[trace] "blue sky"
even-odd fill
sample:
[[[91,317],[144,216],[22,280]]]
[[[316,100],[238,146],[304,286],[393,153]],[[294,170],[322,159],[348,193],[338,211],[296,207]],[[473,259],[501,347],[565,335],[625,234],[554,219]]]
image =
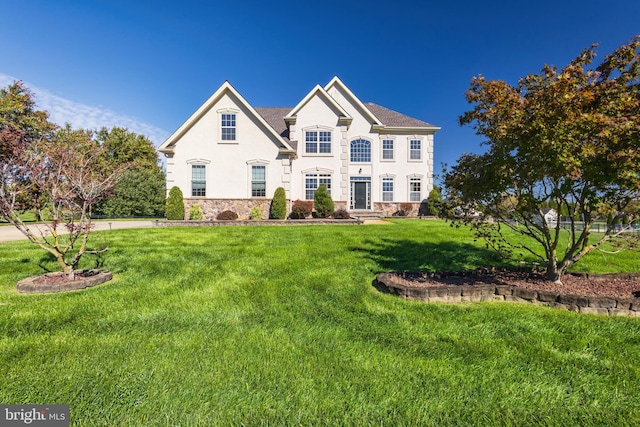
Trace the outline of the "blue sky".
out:
[[[442,127],[435,139],[435,172],[440,172],[440,162],[452,163],[464,152],[480,152],[482,138],[457,124],[457,117],[469,108],[463,96],[474,74],[515,84],[518,78],[540,70],[545,63],[563,66],[592,43],[599,42],[599,59],[640,32],[640,0],[619,0],[609,3],[591,0],[487,1],[309,1],[215,1],[159,1],[109,0],[60,1],[3,0],[0,30],[0,86],[5,86],[17,78],[35,91],[40,108],[49,110],[55,121],[85,128],[120,125],[147,135],[158,145],[185,120],[227,79],[254,106],[293,106],[317,84],[324,85],[337,74],[363,102],[373,102]]]

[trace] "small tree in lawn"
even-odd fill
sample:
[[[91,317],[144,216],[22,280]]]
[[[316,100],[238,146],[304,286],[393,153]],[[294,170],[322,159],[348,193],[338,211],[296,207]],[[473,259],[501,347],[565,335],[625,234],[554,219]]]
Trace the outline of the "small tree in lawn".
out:
[[[273,219],[285,219],[287,212],[287,203],[285,189],[282,187],[278,187],[275,192],[272,201],[270,209],[270,217]]]
[[[613,226],[627,206],[640,196],[640,63],[640,35],[628,43],[618,48],[594,69],[588,69],[595,55],[595,45],[585,50],[568,65],[558,71],[555,67],[545,66],[540,74],[531,74],[521,79],[515,87],[503,81],[488,81],[480,76],[473,79],[466,96],[474,108],[460,117],[460,124],[472,124],[478,134],[486,137],[487,153],[479,155],[464,154],[445,175],[450,204],[468,212],[475,211],[499,221],[478,221],[468,214],[460,217],[491,247],[508,255],[515,248],[543,261],[547,278],[559,283],[563,272],[593,250],[602,249],[605,242],[617,242],[619,249],[633,247],[636,243],[624,227]],[[558,221],[552,226],[545,221],[543,208],[550,206],[568,216],[568,226]],[[611,212],[606,233],[598,235],[591,234],[591,229],[598,216]],[[507,229],[527,237],[513,239]]]
[[[108,248],[90,249],[87,243],[93,226],[91,220],[92,208],[97,201],[113,188],[126,164],[115,165],[109,158],[103,147],[91,137],[93,133],[81,130],[72,130],[69,126],[59,129],[48,121],[46,112],[36,111],[31,93],[18,82],[0,91],[0,215],[17,228],[32,242],[53,256],[68,279],[72,280],[77,266],[84,254],[105,252]],[[20,201],[33,194],[39,195],[39,202],[32,207],[37,208],[37,217],[41,219],[40,228],[32,228],[26,225],[19,216]]]
[[[166,203],[166,214],[168,220],[184,220],[185,216],[185,209],[183,199],[183,194],[179,187],[175,186],[170,189],[168,197]]]
[[[327,190],[326,184],[322,184],[318,186],[314,195],[314,206],[316,213],[319,218],[326,218],[332,215],[334,211],[334,206],[333,201]]]

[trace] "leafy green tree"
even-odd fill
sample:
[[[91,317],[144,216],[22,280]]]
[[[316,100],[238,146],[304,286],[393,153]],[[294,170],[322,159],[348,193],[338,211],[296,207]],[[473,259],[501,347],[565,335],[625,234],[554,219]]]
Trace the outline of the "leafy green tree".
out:
[[[282,187],[278,187],[275,191],[272,201],[270,209],[270,217],[273,219],[285,219],[287,214],[287,203],[285,189]]]
[[[3,213],[33,209],[38,213],[45,202],[44,195],[34,185],[17,185],[26,183],[26,179],[29,175],[28,167],[23,160],[24,156],[35,143],[53,138],[57,126],[48,120],[48,112],[37,110],[32,92],[20,82],[16,82],[0,90],[0,199],[6,202]]]
[[[137,134],[125,128],[115,127],[109,130],[104,127],[95,133],[95,138],[104,148],[109,157],[119,163],[129,163],[136,166],[149,168],[158,167],[159,159],[157,152],[152,142],[146,136]]]
[[[318,186],[314,195],[314,206],[316,213],[319,218],[325,218],[329,217],[333,214],[334,210],[334,204],[325,184],[322,184]]]
[[[97,132],[95,138],[104,149],[110,159],[118,163],[128,163],[133,166],[127,171],[123,175],[108,198],[96,206],[96,214],[112,217],[127,217],[134,216],[157,217],[163,216],[165,212],[165,179],[156,150],[152,142],[146,137],[119,127],[115,127],[110,130],[103,128]]]
[[[184,220],[185,216],[185,209],[183,199],[183,194],[179,187],[175,186],[170,189],[168,197],[166,201],[166,216],[168,220]]]
[[[508,196],[517,201],[510,216],[517,221],[476,221],[469,215],[461,215],[461,219],[492,247],[508,255],[512,249],[524,250],[545,264],[548,279],[559,282],[563,273],[590,252],[599,248],[606,242],[615,240],[627,248],[629,234],[611,227],[603,235],[592,235],[591,228],[601,211],[621,212],[631,201],[639,197],[640,179],[638,168],[640,161],[640,35],[604,58],[597,68],[589,68],[595,56],[595,45],[588,48],[561,70],[545,65],[539,74],[531,74],[519,80],[515,87],[503,81],[487,81],[482,76],[474,77],[466,96],[473,109],[460,116],[460,124],[471,124],[478,134],[486,137],[487,152],[480,155],[463,155],[446,174],[445,181],[451,204],[468,212],[475,211],[498,220],[507,220],[500,203]],[[545,203],[567,213],[569,224],[561,234],[562,223],[551,226],[544,219],[543,207]],[[510,239],[505,227],[531,239]],[[534,245],[522,243],[534,241]]]
[[[125,171],[109,196],[99,205],[98,214],[110,217],[162,217],[165,213],[165,177],[163,172],[157,168],[149,169],[133,166],[132,170]]]

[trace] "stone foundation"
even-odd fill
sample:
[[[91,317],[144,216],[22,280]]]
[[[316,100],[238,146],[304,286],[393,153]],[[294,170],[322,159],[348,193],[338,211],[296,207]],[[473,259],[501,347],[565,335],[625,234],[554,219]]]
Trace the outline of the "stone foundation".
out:
[[[249,220],[251,209],[255,206],[260,207],[262,214],[261,220],[268,220],[270,215],[271,199],[217,199],[195,198],[184,199],[185,211],[185,220],[189,219],[189,211],[192,205],[198,204],[202,209],[205,221],[209,221],[216,220],[218,214],[224,211],[229,210],[238,214],[238,220]],[[338,201],[334,201],[334,210],[343,209],[347,209],[347,202]],[[293,201],[287,200],[287,216],[290,214]]]
[[[424,203],[416,202],[411,203],[405,202],[374,202],[373,205],[374,211],[382,213],[384,217],[390,217],[397,216],[397,214],[401,209],[401,205],[406,205],[410,204],[413,209],[405,216],[412,217],[425,216],[426,212],[421,212],[422,210],[426,210],[426,206],[421,208]]]
[[[185,219],[188,219],[190,207],[195,204],[199,204],[204,214],[204,220],[215,220],[218,214],[226,210],[232,211],[238,214],[238,220],[249,220],[251,210],[255,205],[261,208],[263,221],[269,219],[271,199],[218,199],[196,198],[184,198],[185,212]],[[394,217],[400,210],[402,205],[409,204],[402,202],[374,202],[372,211],[381,213],[383,217]],[[410,203],[413,207],[412,211],[406,216],[410,217],[416,217],[421,216],[421,203],[420,202]],[[349,211],[347,201],[334,201],[334,210],[343,209]],[[287,200],[287,216],[291,211],[291,207],[294,200]]]
[[[233,211],[238,214],[238,220],[249,220],[251,210],[255,205],[261,209],[262,215],[261,219],[265,220],[269,219],[270,208],[271,204],[271,199],[220,199],[190,198],[184,199],[185,207],[185,219],[189,218],[189,211],[192,205],[196,204],[200,205],[204,215],[203,220],[215,220],[220,213],[227,210]]]
[[[408,299],[429,302],[452,303],[494,301],[528,303],[553,307],[559,309],[589,314],[617,316],[640,317],[640,298],[618,299],[607,297],[588,297],[572,295],[564,295],[549,291],[528,289],[510,285],[444,285],[436,287],[415,287],[403,285],[396,280],[395,273],[384,273],[376,276],[376,285],[386,292]]]

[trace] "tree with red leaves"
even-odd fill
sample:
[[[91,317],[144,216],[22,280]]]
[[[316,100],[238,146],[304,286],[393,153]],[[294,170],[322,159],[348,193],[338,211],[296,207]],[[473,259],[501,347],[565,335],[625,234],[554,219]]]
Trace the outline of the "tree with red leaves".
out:
[[[628,205],[640,197],[640,35],[608,55],[598,67],[589,68],[596,54],[596,45],[592,45],[561,70],[546,65],[539,74],[531,74],[519,80],[516,87],[502,81],[488,81],[481,76],[473,78],[466,96],[473,109],[460,116],[460,123],[472,125],[478,134],[486,137],[487,152],[481,155],[465,154],[444,175],[451,205],[457,207],[458,219],[472,226],[478,237],[484,238],[490,247],[506,253],[517,248],[538,257],[545,264],[548,279],[559,282],[563,273],[590,252],[604,247],[606,242],[623,240],[633,245],[630,233],[623,227],[610,226],[603,234],[592,234],[592,225],[601,215],[621,216]],[[545,207],[554,207],[557,212],[568,212],[568,223],[545,220]],[[504,230],[510,230],[530,237],[537,245],[530,246]],[[483,221],[481,217],[493,218],[496,222]],[[477,215],[464,215],[461,209]]]
[[[52,255],[68,278],[72,280],[78,264],[83,254],[105,252],[107,248],[89,249],[88,241],[92,228],[91,214],[93,205],[115,185],[120,174],[128,165],[116,164],[105,148],[92,138],[92,133],[84,130],[73,130],[68,126],[60,128],[48,121],[48,113],[36,110],[33,94],[19,82],[0,90],[0,216],[16,227],[32,242]],[[26,206],[36,209],[40,223],[35,226],[26,224],[19,215]]]

